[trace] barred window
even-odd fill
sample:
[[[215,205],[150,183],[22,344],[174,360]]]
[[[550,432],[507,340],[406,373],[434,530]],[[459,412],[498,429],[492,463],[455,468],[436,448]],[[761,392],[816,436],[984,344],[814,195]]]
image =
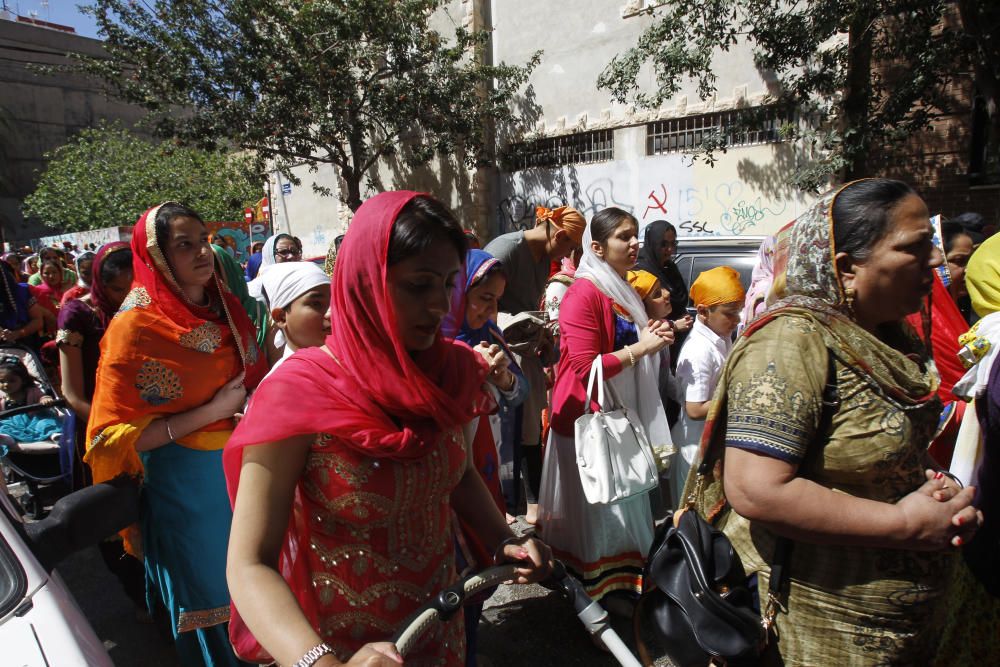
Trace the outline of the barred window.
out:
[[[513,144],[504,151],[503,166],[509,171],[516,171],[533,167],[553,167],[572,164],[581,164],[612,160],[614,151],[614,130],[607,129],[566,135]]]
[[[647,155],[652,155],[697,150],[706,138],[720,134],[725,137],[727,146],[747,146],[781,141],[781,127],[793,120],[791,113],[772,107],[761,107],[709,113],[647,123]]]

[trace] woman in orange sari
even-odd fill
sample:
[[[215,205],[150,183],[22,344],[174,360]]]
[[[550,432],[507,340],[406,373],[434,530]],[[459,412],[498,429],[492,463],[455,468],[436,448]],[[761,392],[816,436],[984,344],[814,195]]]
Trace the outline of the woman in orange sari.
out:
[[[254,389],[267,370],[255,340],[255,331],[240,303],[217,278],[207,230],[197,213],[181,204],[167,203],[146,211],[134,228],[132,243],[135,283],[104,335],[87,435],[89,445],[86,457],[96,484],[123,473],[142,477],[143,490],[140,525],[125,531],[125,550],[145,560],[148,604],[161,603],[169,613],[178,652],[184,665],[239,665],[228,641],[229,595],[224,574],[231,516],[222,468],[222,450],[234,427],[233,415],[243,407],[248,390]]]

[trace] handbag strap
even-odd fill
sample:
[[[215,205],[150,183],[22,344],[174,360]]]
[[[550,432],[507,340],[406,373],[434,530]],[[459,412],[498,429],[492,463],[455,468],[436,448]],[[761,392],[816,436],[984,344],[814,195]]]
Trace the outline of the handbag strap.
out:
[[[793,547],[793,542],[789,538],[779,537],[775,541],[775,547],[771,567],[766,604],[762,610],[762,625],[767,637],[772,630],[778,610],[787,611],[785,604],[785,594],[790,576],[789,572]],[[820,418],[818,423],[817,434],[823,435],[829,431],[833,416],[840,405],[834,354],[828,348],[826,381],[822,394],[822,402]],[[709,448],[697,471],[697,488],[702,486],[705,478],[715,463],[714,448]]]
[[[592,363],[588,379],[587,390],[587,399],[585,403],[585,407],[584,414],[589,414],[591,411],[591,405],[595,381],[596,379],[598,390],[598,396],[597,401],[603,410],[604,398],[604,385],[602,356],[599,354]]]

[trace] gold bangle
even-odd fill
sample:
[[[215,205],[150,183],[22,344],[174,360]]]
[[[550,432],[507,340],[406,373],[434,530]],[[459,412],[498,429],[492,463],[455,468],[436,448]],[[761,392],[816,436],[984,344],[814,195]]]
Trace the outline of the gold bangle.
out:
[[[624,348],[628,355],[631,367],[635,367],[636,363],[635,357],[629,345],[625,345]]]

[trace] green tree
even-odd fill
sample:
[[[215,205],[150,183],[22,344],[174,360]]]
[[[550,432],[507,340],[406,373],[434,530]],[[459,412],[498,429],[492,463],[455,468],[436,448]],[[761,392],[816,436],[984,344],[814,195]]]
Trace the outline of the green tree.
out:
[[[412,168],[426,163],[436,154],[459,156],[470,168],[490,163],[494,150],[486,130],[490,123],[513,121],[511,101],[539,59],[537,53],[526,66],[492,65],[487,54],[488,31],[457,27],[446,35],[430,27],[433,14],[447,4],[441,0],[149,0],[97,0],[89,9],[99,24],[109,58],[86,60],[87,69],[104,77],[123,99],[143,105],[154,112],[159,131],[207,148],[227,140],[283,167],[296,163],[333,163],[343,182],[341,197],[355,211],[362,201],[361,185],[369,169],[382,157],[395,155]]]
[[[650,10],[657,19],[640,37],[636,46],[616,56],[599,77],[598,86],[609,90],[615,100],[655,109],[678,93],[684,80],[695,80],[700,98],[707,99],[717,91],[712,55],[743,42],[750,46],[758,70],[776,75],[778,88],[771,102],[799,112],[804,122],[783,128],[788,138],[802,138],[821,157],[803,166],[795,180],[804,188],[819,188],[832,173],[851,178],[868,174],[879,153],[923,129],[954,105],[948,88],[962,72],[974,71],[981,94],[990,96],[992,159],[1000,158],[1000,91],[996,84],[1000,76],[1000,3],[988,0],[964,0],[957,3],[941,0],[814,0],[792,4],[781,0],[668,0]],[[658,86],[652,93],[642,93],[635,82],[645,66],[651,68]],[[713,150],[725,149],[725,138],[718,134],[708,137],[702,147],[710,158]]]
[[[24,207],[26,215],[35,217],[48,226],[65,231],[82,231],[120,225],[131,225],[145,209],[167,200],[180,201],[194,208],[207,220],[243,220],[243,209],[257,201],[263,194],[259,177],[255,176],[250,159],[187,147],[179,147],[170,142],[153,142],[141,139],[119,125],[102,124],[97,127],[81,131],[71,142],[46,155],[48,163],[34,192],[25,199]]]

